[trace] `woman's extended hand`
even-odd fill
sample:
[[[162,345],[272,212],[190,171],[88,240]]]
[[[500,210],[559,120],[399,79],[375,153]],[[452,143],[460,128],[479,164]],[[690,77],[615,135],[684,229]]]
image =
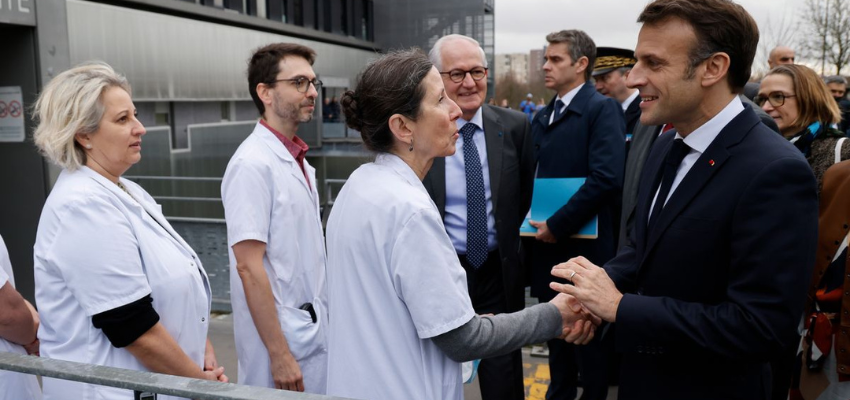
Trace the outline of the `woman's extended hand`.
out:
[[[553,304],[560,310],[563,321],[563,333],[561,338],[570,343],[582,345],[588,343],[593,339],[596,326],[602,321],[585,310],[580,302],[575,297],[560,293],[549,302]]]

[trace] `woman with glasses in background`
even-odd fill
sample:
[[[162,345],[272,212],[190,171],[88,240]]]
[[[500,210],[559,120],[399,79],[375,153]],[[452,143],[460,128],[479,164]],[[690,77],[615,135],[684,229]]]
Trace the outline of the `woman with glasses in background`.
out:
[[[808,67],[790,64],[779,66],[771,70],[762,81],[755,102],[776,121],[781,134],[804,153],[812,168],[817,179],[819,193],[823,183],[823,174],[836,160],[836,146],[841,138],[846,136],[832,126],[840,121],[840,111],[826,86],[818,75]],[[839,150],[840,160],[850,159],[850,142],[843,142]]]
[[[850,380],[850,370],[844,370],[844,365],[850,365],[850,319],[846,314],[849,310],[841,304],[850,303],[845,287],[850,288],[850,280],[846,266],[848,222],[846,209],[850,206],[850,191],[836,189],[844,178],[831,178],[824,191],[824,177],[828,169],[840,161],[850,158],[850,141],[844,140],[844,135],[832,126],[841,119],[838,106],[820,77],[810,68],[800,65],[781,65],[771,70],[761,83],[758,95],[755,100],[776,122],[782,135],[804,153],[817,179],[820,198],[818,247],[813,275],[803,319],[805,329],[800,357],[795,347],[772,364],[775,379],[774,392],[782,384],[783,389],[791,385],[791,399],[850,399],[850,385],[839,381]],[[786,393],[782,390],[773,398],[785,398]],[[793,374],[793,384],[788,376],[789,372]],[[831,170],[831,176],[836,177],[836,173]]]

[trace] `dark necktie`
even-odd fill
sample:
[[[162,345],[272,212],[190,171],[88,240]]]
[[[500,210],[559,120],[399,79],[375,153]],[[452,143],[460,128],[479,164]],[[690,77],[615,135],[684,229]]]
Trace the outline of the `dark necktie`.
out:
[[[684,157],[688,154],[690,147],[684,143],[683,139],[675,139],[665,159],[664,165],[660,172],[663,174],[661,180],[661,185],[652,210],[649,220],[649,230],[651,231],[661,211],[664,206],[675,178],[678,167]]]
[[[559,118],[562,113],[561,111],[564,105],[563,100],[562,102],[559,98],[555,103],[554,116],[552,120],[552,122],[553,122]]]
[[[472,136],[478,127],[472,122],[466,124],[460,129],[460,133],[463,137],[463,151],[466,177],[467,199],[467,260],[474,268],[478,268],[486,261],[488,253],[488,245],[487,218],[485,192],[482,167],[478,151]]]

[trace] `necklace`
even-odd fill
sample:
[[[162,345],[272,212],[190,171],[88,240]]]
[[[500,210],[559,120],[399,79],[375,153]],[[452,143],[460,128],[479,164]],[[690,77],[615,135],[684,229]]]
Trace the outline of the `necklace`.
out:
[[[136,200],[133,195],[129,192],[125,185],[124,185],[119,181],[115,183],[117,184],[116,185],[132,198],[134,201]]]

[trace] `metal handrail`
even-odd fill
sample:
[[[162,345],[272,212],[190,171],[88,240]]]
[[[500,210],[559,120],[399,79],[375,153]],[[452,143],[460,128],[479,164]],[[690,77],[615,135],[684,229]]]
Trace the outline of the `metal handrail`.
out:
[[[344,184],[348,179],[325,179],[325,193],[326,205],[334,205],[334,199],[331,188],[331,184]]]
[[[13,353],[0,352],[0,370],[5,370],[53,378],[132,390],[142,391],[201,400],[341,400],[344,398],[328,396],[225,383],[140,371],[53,359],[41,357],[20,355]]]
[[[145,180],[174,180],[181,181],[179,180],[188,181],[221,181],[224,179],[220,177],[196,177],[174,176],[147,176],[129,175],[125,175],[124,178],[134,180],[132,179]]]

